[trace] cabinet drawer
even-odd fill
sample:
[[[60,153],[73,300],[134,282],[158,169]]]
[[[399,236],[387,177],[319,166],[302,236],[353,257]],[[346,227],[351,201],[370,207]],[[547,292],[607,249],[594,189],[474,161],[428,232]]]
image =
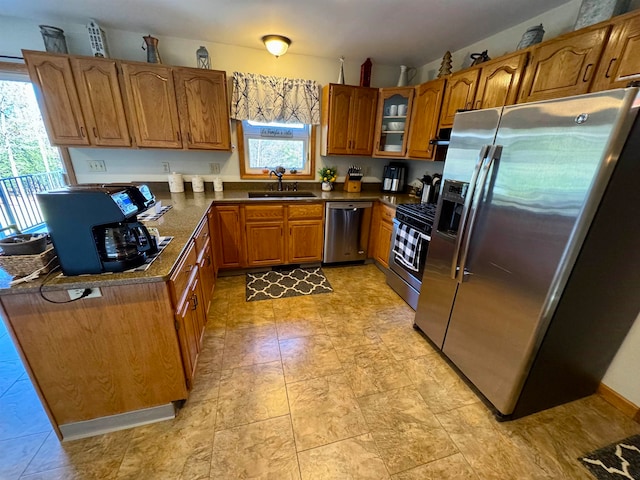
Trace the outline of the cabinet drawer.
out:
[[[395,209],[392,207],[382,204],[381,207],[381,221],[391,223],[395,217]]]
[[[262,221],[267,220],[278,220],[284,218],[284,205],[271,205],[259,206],[247,205],[245,208],[245,221],[253,221],[258,220]]]
[[[184,296],[189,280],[197,267],[197,258],[195,245],[194,241],[190,241],[186,250],[179,260],[175,269],[170,278],[171,287],[174,303],[175,306],[181,303],[181,298]]]
[[[196,230],[194,237],[197,257],[199,257],[209,243],[210,235],[209,224],[206,216]]]
[[[307,204],[303,205],[288,205],[288,219],[322,218],[323,214],[323,204]]]

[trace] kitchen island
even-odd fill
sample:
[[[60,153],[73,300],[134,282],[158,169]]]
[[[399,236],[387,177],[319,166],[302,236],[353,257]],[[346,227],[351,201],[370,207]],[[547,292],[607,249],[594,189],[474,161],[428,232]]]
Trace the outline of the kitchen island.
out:
[[[174,237],[146,271],[61,277],[56,274],[30,282],[0,289],[0,302],[7,327],[59,439],[73,439],[169,418],[175,415],[174,404],[187,400],[197,362],[209,302],[215,283],[216,265],[210,240],[216,233],[211,206],[229,204],[316,203],[331,200],[379,200],[388,205],[418,201],[406,195],[387,196],[376,192],[351,193],[339,192],[319,192],[312,198],[250,198],[245,190],[218,193],[157,194],[157,199],[171,208],[158,219],[145,224],[159,230],[160,235]],[[99,289],[99,295],[69,302],[68,289]]]

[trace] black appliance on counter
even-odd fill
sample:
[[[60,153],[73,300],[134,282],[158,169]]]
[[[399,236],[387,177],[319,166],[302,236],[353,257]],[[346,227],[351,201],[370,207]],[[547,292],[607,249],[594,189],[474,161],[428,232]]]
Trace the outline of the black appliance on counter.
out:
[[[386,273],[387,284],[397,293],[415,310],[417,307],[431,234],[436,211],[436,204],[430,203],[416,203],[414,204],[401,204],[397,206],[391,242],[389,258],[389,268]]]
[[[383,171],[382,192],[390,192],[401,193],[405,191],[406,175],[406,167],[400,164],[390,163],[389,165],[385,165]]]
[[[158,252],[156,242],[143,224],[137,221],[136,215],[145,210],[145,206],[153,196],[150,191],[129,184],[104,186],[86,185],[71,186],[36,194],[64,275],[95,274],[106,272],[118,272],[137,267],[145,262],[147,255]]]

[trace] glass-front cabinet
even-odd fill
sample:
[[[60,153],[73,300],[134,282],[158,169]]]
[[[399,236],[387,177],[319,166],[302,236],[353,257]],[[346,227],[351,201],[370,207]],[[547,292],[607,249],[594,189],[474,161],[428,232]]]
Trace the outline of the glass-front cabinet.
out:
[[[397,158],[406,156],[407,150],[407,143],[414,92],[414,87],[391,87],[391,88],[380,88],[376,127],[376,138],[373,156],[378,157],[388,157]]]

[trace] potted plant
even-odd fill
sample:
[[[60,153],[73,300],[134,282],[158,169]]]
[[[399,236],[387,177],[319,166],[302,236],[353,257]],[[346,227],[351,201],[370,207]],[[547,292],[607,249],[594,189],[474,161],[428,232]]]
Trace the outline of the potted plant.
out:
[[[337,167],[333,166],[334,167],[324,167],[318,170],[319,175],[322,182],[322,191],[329,191],[333,190],[333,184],[337,178]]]

